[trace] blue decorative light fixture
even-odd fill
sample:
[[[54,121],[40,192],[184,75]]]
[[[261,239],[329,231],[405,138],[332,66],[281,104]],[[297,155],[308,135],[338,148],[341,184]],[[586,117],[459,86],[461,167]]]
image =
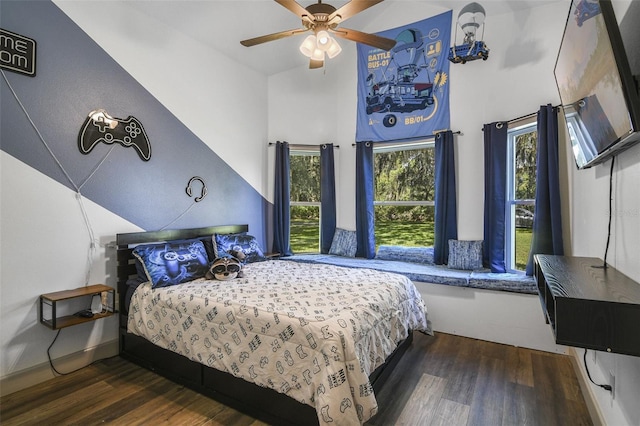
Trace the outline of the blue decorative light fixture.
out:
[[[481,59],[486,60],[489,54],[489,50],[482,39],[477,40],[476,35],[478,28],[482,26],[484,31],[485,10],[480,4],[473,2],[462,8],[458,16],[457,23],[464,33],[464,37],[463,44],[451,46],[448,59],[452,62],[457,63],[465,63],[472,60]],[[456,38],[457,36],[457,26],[456,28]]]

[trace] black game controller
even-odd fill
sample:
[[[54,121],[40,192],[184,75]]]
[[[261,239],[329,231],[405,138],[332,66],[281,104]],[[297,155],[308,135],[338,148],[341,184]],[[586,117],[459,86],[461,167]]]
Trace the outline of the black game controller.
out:
[[[196,249],[191,247],[178,251],[166,251],[163,256],[167,273],[171,278],[175,278],[179,274],[182,267],[187,268],[192,265],[199,268],[207,268],[208,260],[203,253]]]
[[[142,160],[147,161],[151,158],[151,150],[150,143],[142,125],[136,118],[130,116],[125,120],[111,117],[105,110],[100,109],[91,112],[83,124],[78,140],[79,149],[84,154],[88,154],[98,143],[102,142],[109,144],[118,143],[126,147],[133,146]]]

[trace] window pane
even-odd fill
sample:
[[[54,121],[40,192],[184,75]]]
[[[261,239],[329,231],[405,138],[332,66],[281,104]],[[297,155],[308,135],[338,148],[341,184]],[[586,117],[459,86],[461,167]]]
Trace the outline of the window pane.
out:
[[[290,200],[296,202],[320,202],[320,158],[318,153],[312,153],[305,155],[292,154],[290,156]]]
[[[407,150],[375,153],[374,158],[375,188],[374,200],[379,201],[430,201],[434,200],[435,165],[433,148]]]
[[[292,204],[290,210],[291,215],[290,232],[290,243],[293,253],[318,253],[320,249],[319,239],[320,229],[320,159],[319,152],[292,151],[290,155],[290,200]],[[294,203],[319,203],[316,205],[294,205]]]
[[[535,199],[536,183],[536,157],[537,131],[516,135],[515,142],[515,185],[514,192],[516,200]]]
[[[533,218],[534,214],[534,205],[516,205],[515,226],[515,262],[514,269],[519,270],[525,270],[528,260],[531,246]]]
[[[320,206],[291,206],[290,240],[291,248],[294,253],[306,253],[310,252],[319,253],[319,226]]]
[[[375,191],[374,198],[376,202],[385,203],[402,202],[402,205],[379,204],[374,206],[375,216],[375,233],[377,245],[427,246],[433,245],[434,214],[434,206],[411,205],[427,201],[433,201],[435,197],[435,170],[434,147],[423,144],[417,146],[388,147],[377,150],[374,154]]]
[[[434,214],[435,208],[432,206],[396,206],[378,205],[374,207],[375,215],[375,229],[376,245],[425,246],[432,246],[434,241]]]
[[[535,122],[509,131],[510,166],[508,179],[509,185],[507,205],[508,211],[506,233],[506,253],[507,271],[525,271],[529,256],[532,236],[532,229],[535,207],[536,184],[537,126]]]

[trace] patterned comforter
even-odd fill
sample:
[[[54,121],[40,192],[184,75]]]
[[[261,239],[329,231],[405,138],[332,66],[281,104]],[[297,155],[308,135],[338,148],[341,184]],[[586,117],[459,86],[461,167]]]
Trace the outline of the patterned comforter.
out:
[[[152,289],[149,283],[140,285],[131,298],[128,321],[129,332],[142,336],[159,346],[264,387],[268,387],[316,408],[320,424],[351,425],[364,423],[377,412],[377,404],[368,377],[413,329],[431,333],[424,304],[418,291],[410,280],[401,275],[365,269],[355,269],[326,265],[308,264],[279,260],[247,264],[243,269],[244,277],[228,281],[211,281],[200,279],[175,286]]]

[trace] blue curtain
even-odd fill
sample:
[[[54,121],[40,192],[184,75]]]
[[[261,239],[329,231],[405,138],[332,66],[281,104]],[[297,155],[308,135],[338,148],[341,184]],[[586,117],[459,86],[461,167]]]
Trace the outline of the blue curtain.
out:
[[[557,109],[549,105],[540,107],[537,117],[537,155],[536,192],[532,241],[530,254],[526,269],[526,275],[533,275],[533,254],[541,254],[564,255],[563,244],[559,176],[558,140],[558,126]]]
[[[484,266],[490,268],[491,272],[500,273],[506,272],[505,259],[505,231],[507,160],[507,124],[503,122],[494,122],[483,126],[484,136],[484,172],[485,176],[484,213],[484,233],[483,262]]]
[[[434,264],[448,264],[448,241],[451,239],[457,239],[457,215],[456,192],[455,166],[453,133],[449,131],[437,133],[435,140],[435,221],[434,226],[435,230],[434,241]]]
[[[336,227],[336,206],[335,183],[334,158],[334,148],[333,144],[325,144],[320,147],[320,182],[321,204],[321,216],[320,231],[321,253],[328,253],[331,247],[332,242]]]
[[[357,246],[356,257],[372,258],[375,256],[374,209],[374,178],[373,155],[373,144],[370,142],[360,142],[356,144],[356,224]]]
[[[273,248],[273,253],[279,253],[283,256],[288,256],[293,255],[290,246],[290,167],[289,146],[287,142],[278,142],[276,143],[275,156],[275,177],[274,200],[274,220],[273,227],[274,231]]]

